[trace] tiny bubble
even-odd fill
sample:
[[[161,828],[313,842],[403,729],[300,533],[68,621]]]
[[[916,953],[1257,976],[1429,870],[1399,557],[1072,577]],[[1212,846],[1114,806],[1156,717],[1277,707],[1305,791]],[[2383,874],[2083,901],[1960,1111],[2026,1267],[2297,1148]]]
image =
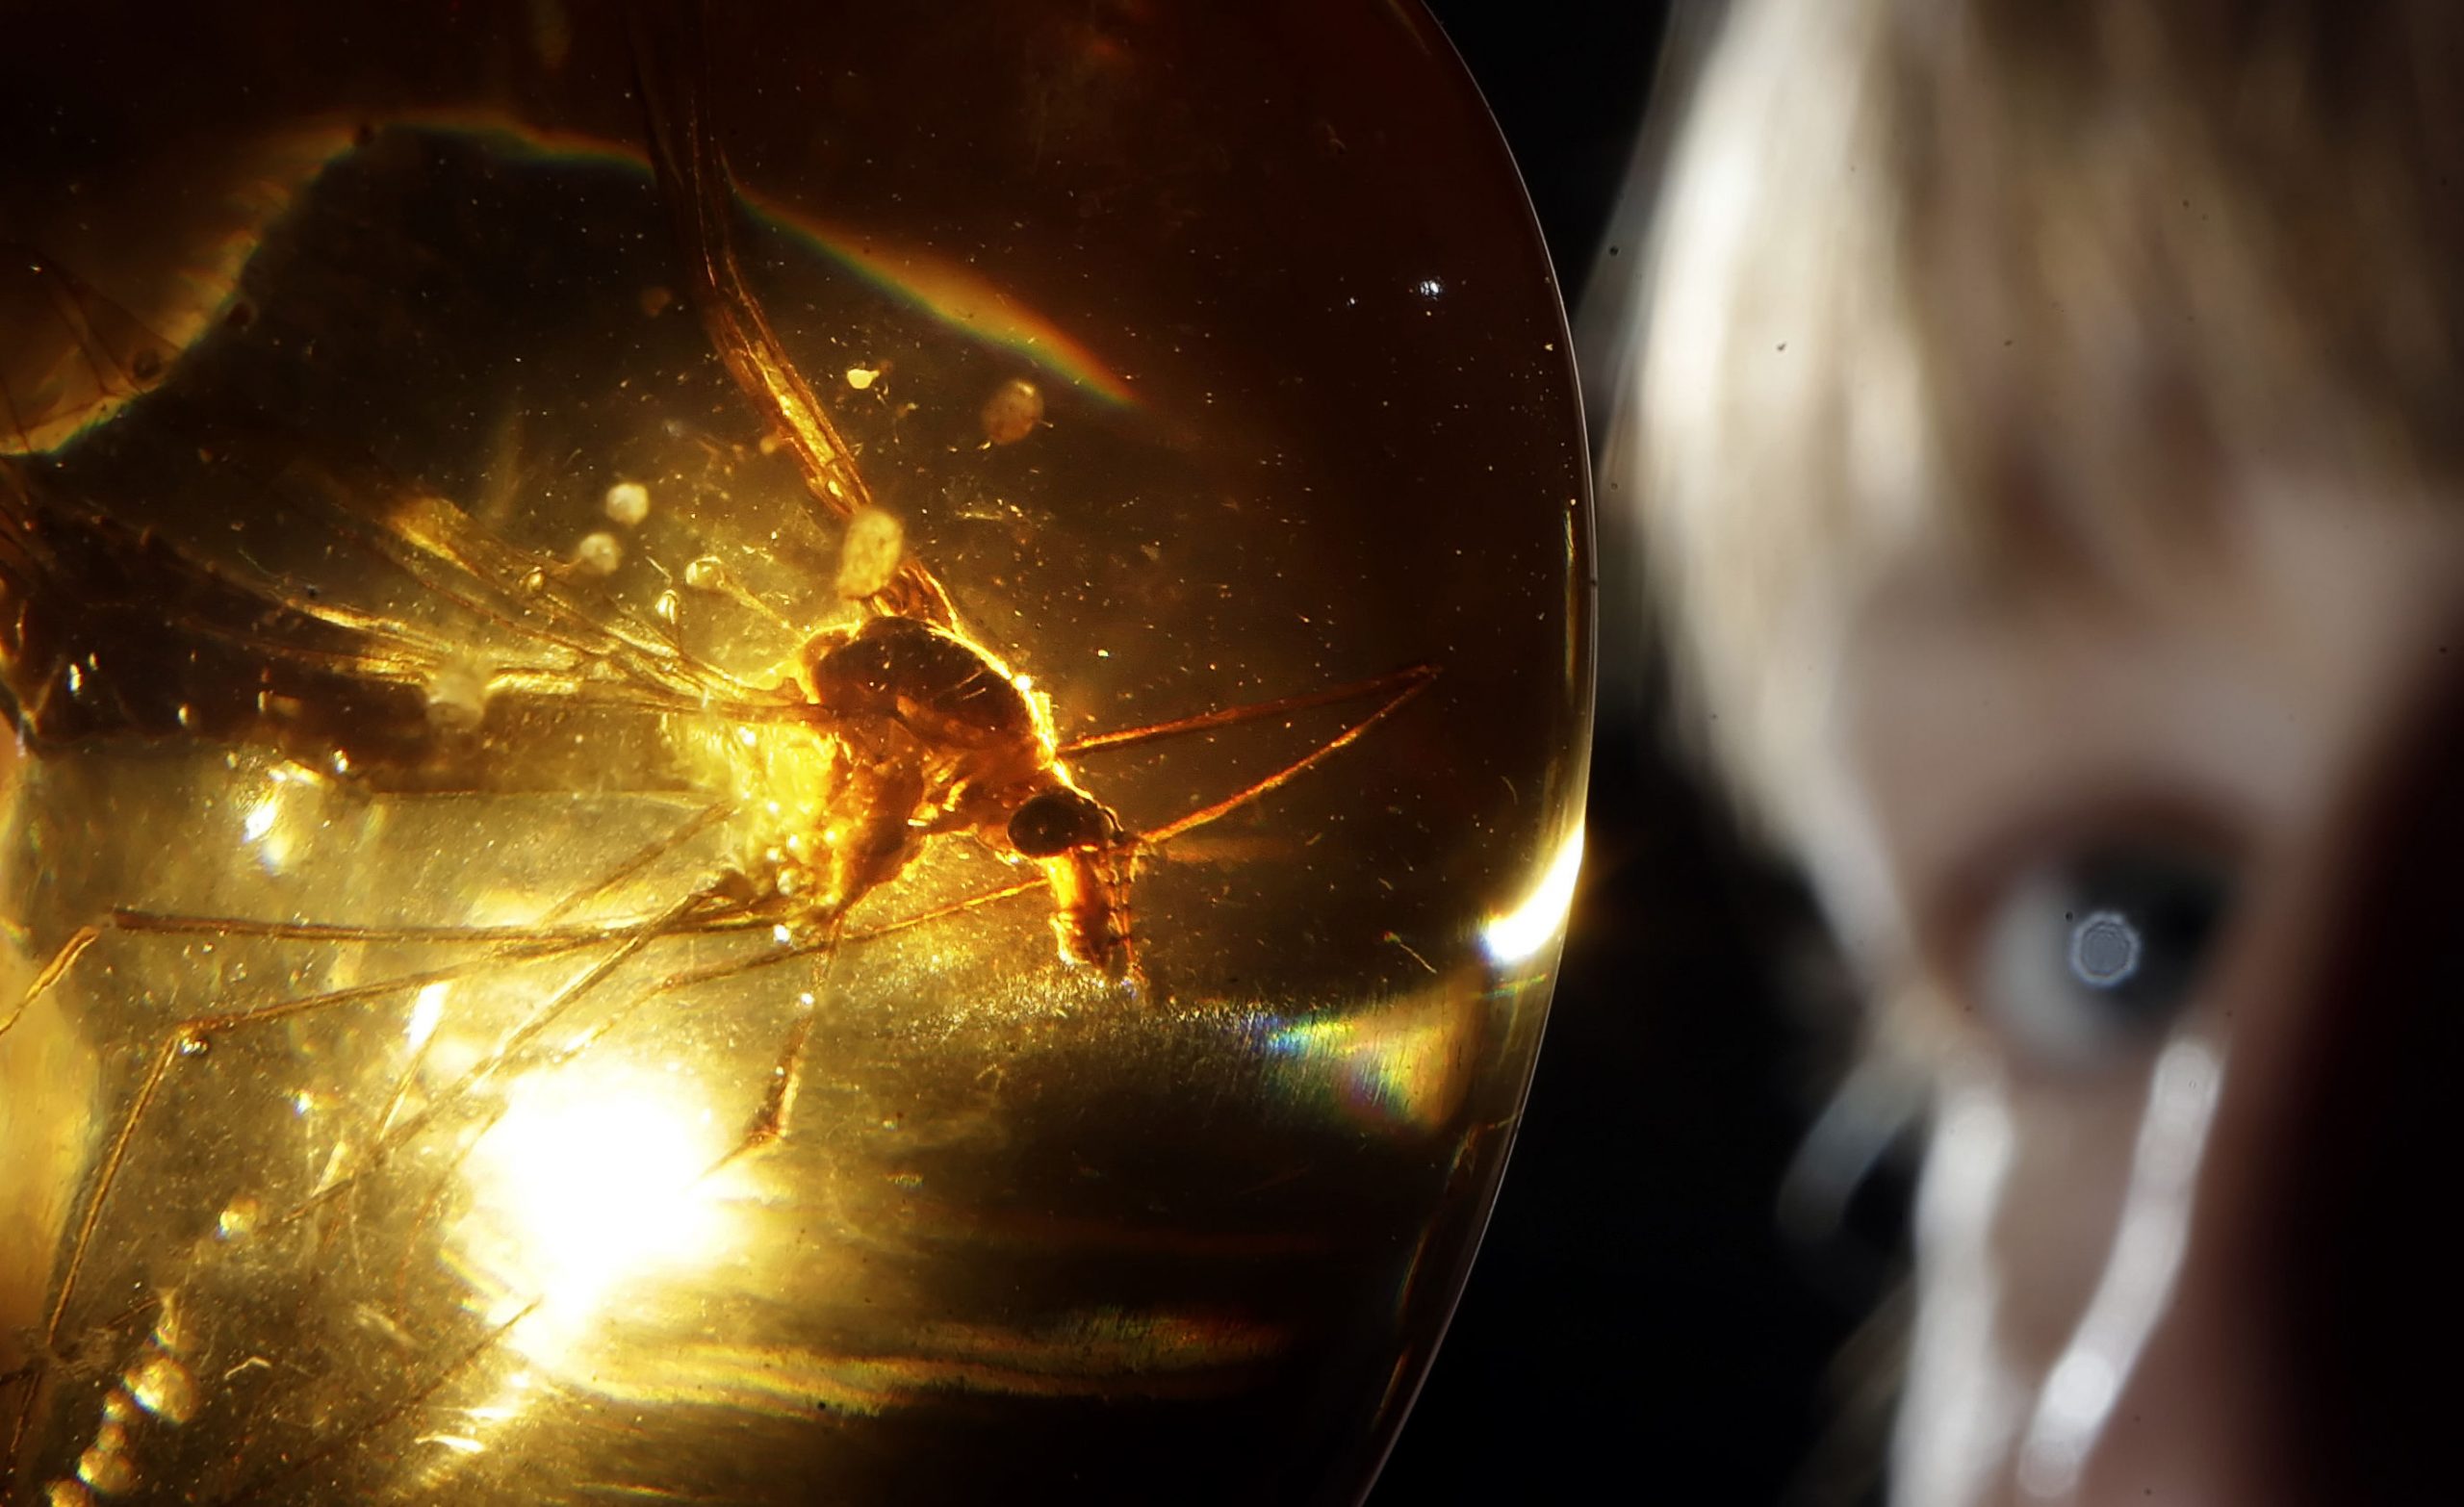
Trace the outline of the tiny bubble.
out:
[[[428,715],[439,728],[452,731],[469,731],[483,722],[491,687],[489,675],[468,663],[452,663],[437,669],[425,687]]]
[[[621,481],[609,487],[603,498],[603,511],[610,520],[624,526],[639,525],[651,512],[651,499],[647,487],[638,481]]]
[[[1014,377],[998,388],[983,406],[980,419],[986,439],[992,445],[1005,446],[1025,439],[1044,421],[1045,405],[1042,394],[1034,383]]]
[[[223,1239],[240,1239],[253,1232],[262,1218],[263,1205],[257,1198],[244,1195],[228,1204],[218,1217],[218,1233]]]
[[[613,575],[623,562],[623,548],[615,536],[604,531],[596,531],[582,537],[577,547],[573,564],[582,574],[600,576]]]

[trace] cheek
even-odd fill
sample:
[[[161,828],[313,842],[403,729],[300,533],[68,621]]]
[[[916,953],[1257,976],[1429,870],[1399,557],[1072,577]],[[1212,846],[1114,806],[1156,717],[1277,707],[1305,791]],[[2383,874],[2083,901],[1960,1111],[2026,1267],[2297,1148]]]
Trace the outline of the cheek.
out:
[[[1994,1065],[1982,1060],[1950,1069],[1942,1086],[1920,1194],[1916,1233],[1921,1326],[1912,1363],[1922,1395],[1943,1398],[2014,1392],[2010,1412],[2024,1405],[2078,1326],[2116,1232],[2129,1181],[2137,1116],[2125,1096],[2109,1088],[2079,1097],[2015,1085]],[[2015,1415],[1993,1423],[1962,1407],[1952,1412],[1956,1427],[1974,1436],[1958,1442],[1955,1452],[1998,1454],[2020,1420]],[[1912,1429],[1939,1425],[1925,1407],[1910,1408]]]
[[[2045,1083],[2014,1078],[1983,1056],[1946,1069],[1918,1215],[1919,1316],[1899,1448],[1904,1502],[1938,1505],[1994,1500],[2013,1487],[2086,1467],[2109,1420],[2094,1392],[2121,1388],[2165,1316],[2194,1222],[2220,1059],[2207,1042],[2184,1033],[2131,1069],[2086,1082]]]
[[[1964,1115],[1945,1116],[1937,1129],[1926,1181],[1919,1256],[1929,1269],[1954,1260],[1980,1265],[1994,1286],[1996,1346],[2014,1367],[2036,1371],[2059,1353],[2085,1310],[2117,1231],[2131,1177],[2144,1083],[2100,1085],[2074,1092],[2017,1085],[1989,1068],[1953,1093],[1971,1107]],[[1963,1143],[1964,1123],[1976,1123],[1980,1106],[1989,1103],[2009,1131],[2000,1177],[1987,1178],[1967,1169],[1979,1151]]]

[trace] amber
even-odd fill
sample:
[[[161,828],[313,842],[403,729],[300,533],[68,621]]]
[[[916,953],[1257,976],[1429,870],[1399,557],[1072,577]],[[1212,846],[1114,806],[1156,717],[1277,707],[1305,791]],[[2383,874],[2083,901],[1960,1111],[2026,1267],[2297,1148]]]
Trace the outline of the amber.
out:
[[[1362,1494],[1427,1364],[1494,1193],[1532,1064],[1578,849],[1590,678],[1583,444],[1557,297],[1511,167],[1476,93],[1425,18],[1384,2],[609,6],[529,4],[20,7],[7,18],[0,173],[0,698],[16,728],[0,788],[0,1501],[1348,1502]]]

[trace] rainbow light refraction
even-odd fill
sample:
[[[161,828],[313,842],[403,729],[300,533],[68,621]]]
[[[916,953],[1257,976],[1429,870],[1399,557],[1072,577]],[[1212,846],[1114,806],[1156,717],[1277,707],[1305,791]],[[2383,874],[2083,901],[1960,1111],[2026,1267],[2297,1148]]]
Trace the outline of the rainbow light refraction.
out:
[[[916,245],[898,244],[875,235],[829,223],[738,185],[736,200],[758,225],[849,270],[873,289],[966,333],[979,343],[1012,352],[1091,397],[1118,406],[1136,406],[1140,400],[1130,382],[1078,338],[1010,294],[994,278],[969,264]],[[647,177],[653,169],[639,149],[581,135],[541,131],[501,115],[475,114],[404,117],[396,124],[475,137],[500,150],[568,163],[592,163]]]

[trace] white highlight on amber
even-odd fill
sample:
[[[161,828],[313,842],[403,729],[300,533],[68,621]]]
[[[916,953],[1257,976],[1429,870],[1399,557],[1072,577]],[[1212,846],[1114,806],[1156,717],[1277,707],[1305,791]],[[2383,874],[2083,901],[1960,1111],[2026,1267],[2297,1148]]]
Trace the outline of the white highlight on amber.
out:
[[[481,1441],[466,1436],[440,1434],[429,1434],[415,1439],[414,1443],[433,1444],[445,1447],[460,1454],[473,1455],[482,1452],[485,1447]]]
[[[256,848],[256,863],[268,874],[278,875],[285,871],[293,855],[295,833],[294,826],[284,820],[286,802],[285,789],[289,782],[281,779],[279,770],[274,780],[245,809],[242,818],[243,844]]]
[[[418,991],[406,1032],[408,1051],[415,1055],[425,1047],[441,1019],[444,1002],[451,987],[448,983],[436,982],[424,985]]]
[[[1571,907],[1583,853],[1584,830],[1578,822],[1563,839],[1543,875],[1529,895],[1511,910],[1492,917],[1481,930],[1482,946],[1493,962],[1502,966],[1520,963],[1537,955],[1559,934]]]
[[[243,823],[244,839],[253,843],[263,839],[272,828],[279,814],[278,798],[270,793],[258,801],[248,811]]]
[[[500,1324],[524,1315],[511,1341],[535,1361],[554,1367],[574,1358],[575,1348],[616,1316],[639,1316],[652,1303],[642,1288],[658,1274],[699,1271],[730,1249],[740,1237],[715,1168],[732,1140],[696,1084],[684,1076],[583,1064],[531,1075],[513,1086],[504,1115],[477,1142],[469,1166],[474,1216],[464,1230],[469,1258],[498,1288],[487,1316]],[[626,1301],[610,1310],[611,1297],[622,1289]]]

